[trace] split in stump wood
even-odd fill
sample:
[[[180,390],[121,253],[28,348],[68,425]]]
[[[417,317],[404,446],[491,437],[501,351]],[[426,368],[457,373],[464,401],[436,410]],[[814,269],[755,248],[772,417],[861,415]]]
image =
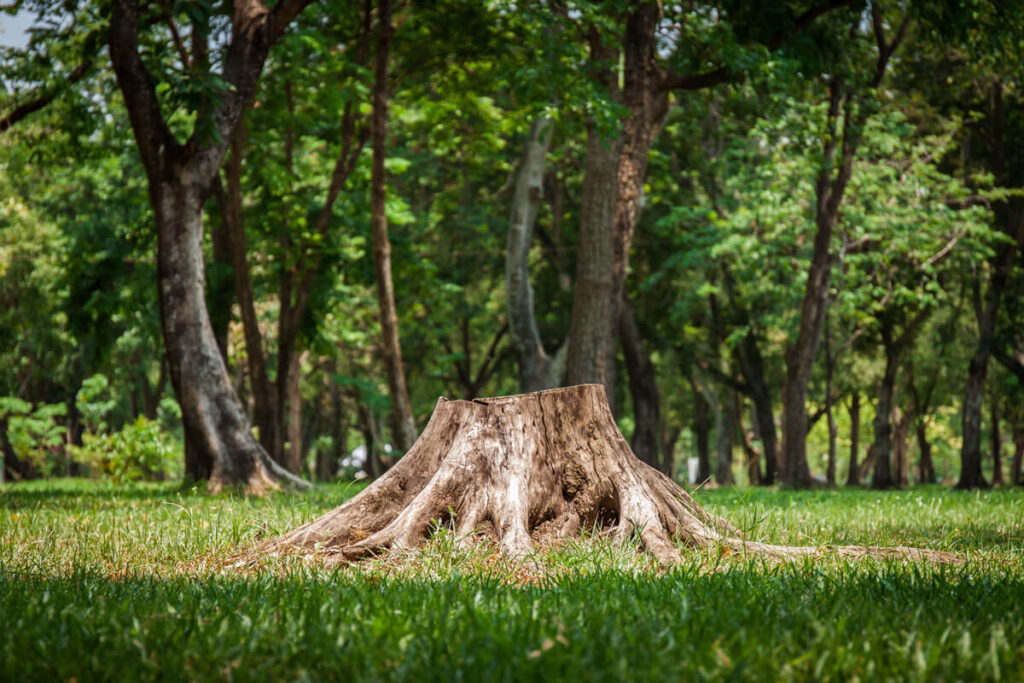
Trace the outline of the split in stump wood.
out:
[[[611,528],[620,540],[635,535],[660,564],[673,564],[681,561],[676,539],[691,547],[718,546],[734,552],[785,559],[828,554],[956,561],[953,554],[910,548],[875,548],[856,546],[829,548],[779,546],[745,541],[733,524],[704,510],[690,495],[667,476],[637,459],[617,428],[601,385],[589,384],[511,396],[463,401],[440,399],[426,428],[409,452],[394,467],[351,500],[320,517],[268,543],[272,547],[327,551],[329,561],[343,563],[391,548],[412,548],[428,538],[436,520],[453,526],[459,537],[468,538],[478,532],[494,539],[507,556],[527,556],[537,547],[579,534],[582,528]]]

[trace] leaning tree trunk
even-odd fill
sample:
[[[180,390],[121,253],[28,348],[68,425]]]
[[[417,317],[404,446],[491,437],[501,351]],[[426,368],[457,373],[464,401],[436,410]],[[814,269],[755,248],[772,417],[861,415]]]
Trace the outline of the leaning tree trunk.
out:
[[[616,426],[601,385],[583,385],[528,394],[469,401],[439,400],[431,420],[412,449],[394,467],[358,495],[332,511],[258,548],[260,553],[298,549],[324,555],[330,563],[343,563],[390,548],[411,548],[428,538],[437,523],[451,527],[467,543],[478,533],[495,540],[505,555],[522,558],[540,547],[595,527],[610,527],[619,539],[638,537],[644,549],[665,565],[681,561],[676,539],[691,547],[720,547],[783,559],[819,555],[830,550],[773,546],[743,541],[736,527],[702,509],[688,493],[663,474],[635,458]],[[855,546],[833,549],[840,556],[928,557],[951,560],[953,556],[912,549],[871,549]]]
[[[529,280],[529,254],[537,213],[542,202],[545,159],[550,142],[554,121],[545,116],[536,120],[531,128],[522,163],[517,176],[506,246],[506,293],[510,336],[519,364],[521,392],[534,391],[559,386],[559,369],[544,349],[535,317],[533,290]]]
[[[186,460],[187,476],[209,479],[209,488],[214,492],[226,487],[242,487],[254,493],[276,488],[283,482],[300,486],[305,484],[274,463],[252,435],[245,411],[233,389],[205,306],[202,243],[202,202],[190,177],[166,182],[153,190],[158,230],[157,262],[162,329],[172,382],[180,405],[192,453]]]

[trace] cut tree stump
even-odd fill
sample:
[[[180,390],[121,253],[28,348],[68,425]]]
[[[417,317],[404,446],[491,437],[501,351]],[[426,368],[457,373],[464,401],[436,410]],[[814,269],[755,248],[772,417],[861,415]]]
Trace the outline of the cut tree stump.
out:
[[[458,536],[467,539],[478,533],[494,539],[507,556],[525,557],[541,546],[575,535],[588,528],[610,528],[623,541],[635,535],[660,564],[674,564],[682,559],[675,540],[696,548],[715,546],[735,552],[786,559],[831,553],[841,556],[869,556],[956,561],[952,554],[909,548],[870,548],[856,545],[836,548],[789,547],[747,542],[730,522],[705,511],[692,496],[664,474],[638,460],[616,426],[601,385],[590,384],[517,395],[467,401],[439,399],[429,423],[410,451],[388,472],[342,506],[266,544],[277,549],[321,550],[330,562],[343,563],[392,548],[411,548],[426,540],[437,522],[454,527]]]

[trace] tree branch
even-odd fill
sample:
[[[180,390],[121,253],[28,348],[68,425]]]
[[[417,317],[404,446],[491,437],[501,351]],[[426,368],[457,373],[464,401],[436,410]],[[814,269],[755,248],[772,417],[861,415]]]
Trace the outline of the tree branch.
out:
[[[32,99],[16,106],[8,113],[0,118],[0,133],[4,133],[15,124],[29,115],[44,108],[59,96],[65,89],[81,80],[90,72],[95,62],[91,57],[74,69],[56,85],[44,91]]]

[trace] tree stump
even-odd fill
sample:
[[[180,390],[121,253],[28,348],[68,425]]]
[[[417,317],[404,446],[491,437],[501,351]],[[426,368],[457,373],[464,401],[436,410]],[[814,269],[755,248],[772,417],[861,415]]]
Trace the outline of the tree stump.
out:
[[[675,539],[695,548],[716,545],[735,550],[786,558],[820,553],[818,548],[794,548],[746,542],[729,522],[706,512],[690,495],[664,474],[637,459],[616,426],[601,385],[589,384],[518,395],[468,401],[439,399],[429,423],[410,451],[387,473],[340,507],[270,542],[275,548],[326,549],[331,562],[346,562],[390,548],[411,548],[428,538],[435,520],[452,525],[459,536],[467,538],[478,532],[494,539],[507,556],[528,556],[536,547],[576,535],[584,528],[607,527],[621,540],[635,535],[660,564],[673,564],[681,561]],[[841,555],[926,556],[934,553],[907,548],[875,549],[854,546],[834,549]]]

